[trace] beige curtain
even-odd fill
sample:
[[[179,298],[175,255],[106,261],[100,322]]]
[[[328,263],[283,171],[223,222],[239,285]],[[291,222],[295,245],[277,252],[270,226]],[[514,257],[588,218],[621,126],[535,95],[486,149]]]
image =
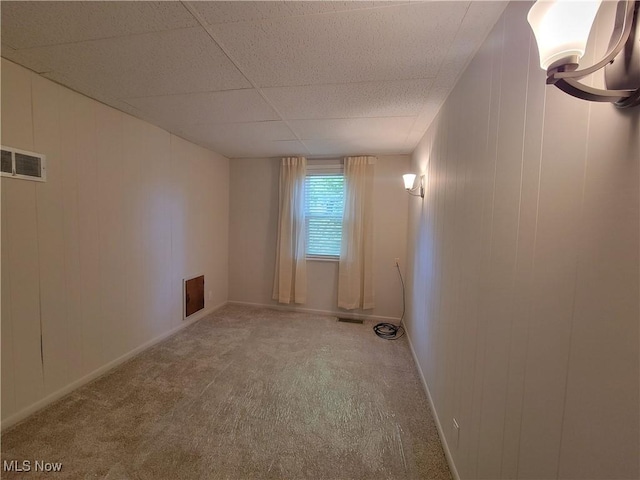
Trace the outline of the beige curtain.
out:
[[[273,299],[285,304],[294,303],[306,303],[306,247],[304,201],[304,196],[306,169],[306,159],[302,157],[289,157],[282,159],[280,170],[279,193],[279,214],[276,259],[273,293]]]
[[[345,158],[344,172],[345,182],[345,207],[343,221],[341,251],[339,267],[338,306],[345,309],[369,309],[374,308],[373,265],[373,180],[376,157],[363,156]]]

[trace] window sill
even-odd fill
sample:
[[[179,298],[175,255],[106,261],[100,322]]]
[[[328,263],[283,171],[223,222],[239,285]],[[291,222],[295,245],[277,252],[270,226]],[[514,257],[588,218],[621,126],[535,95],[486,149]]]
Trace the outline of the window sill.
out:
[[[315,255],[311,256],[309,255],[305,257],[307,261],[331,262],[339,262],[340,259],[339,256],[319,256]]]

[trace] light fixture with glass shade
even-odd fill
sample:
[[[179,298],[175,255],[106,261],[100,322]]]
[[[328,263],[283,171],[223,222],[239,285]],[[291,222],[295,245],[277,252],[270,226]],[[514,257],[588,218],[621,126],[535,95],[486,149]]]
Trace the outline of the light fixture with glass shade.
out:
[[[413,186],[415,182],[416,176],[415,174],[404,174],[403,177],[405,189],[410,195],[417,196],[424,198],[425,193],[424,188],[424,176],[420,176],[420,181],[419,185],[415,187]],[[418,190],[419,188],[419,193],[411,193]]]
[[[581,69],[579,63],[585,53],[588,39],[602,0],[538,0],[529,11],[527,18],[536,38],[540,57],[540,65],[547,73],[547,84],[552,84],[572,96],[590,101],[611,102],[621,109],[640,105],[640,28],[638,20],[640,0],[618,0],[615,22],[607,54],[594,65]],[[580,83],[579,80],[603,68],[605,69],[605,82],[608,89],[599,89]]]

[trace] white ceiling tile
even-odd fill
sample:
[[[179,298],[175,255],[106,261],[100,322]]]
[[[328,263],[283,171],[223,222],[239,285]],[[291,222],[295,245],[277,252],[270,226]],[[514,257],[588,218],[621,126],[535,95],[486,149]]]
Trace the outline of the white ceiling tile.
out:
[[[318,14],[352,10],[366,9],[390,6],[410,2],[387,1],[305,1],[299,2],[289,1],[285,2],[267,1],[218,1],[210,2],[196,1],[191,3],[202,15],[209,24],[231,23],[263,20],[267,19]]]
[[[197,26],[197,22],[180,2],[156,2],[106,1],[86,2],[64,1],[59,2],[7,1],[2,3],[2,42],[17,49],[73,42]]]
[[[416,130],[410,132],[405,141],[404,146],[406,150],[412,152],[423,137],[424,137],[425,133],[424,131],[414,131]]]
[[[20,65],[24,66],[38,73],[41,73],[49,71],[51,67],[39,60],[31,57],[28,50],[16,50],[3,43],[1,49],[2,57]]]
[[[366,117],[403,116],[417,115],[428,98],[430,84],[430,80],[403,80],[405,81],[375,82],[352,84],[320,85],[292,87],[278,87],[262,89],[264,94],[285,119],[343,118]]]
[[[15,49],[5,44],[2,44],[2,57],[6,58],[11,59],[11,56],[15,54]]]
[[[432,87],[428,101],[424,103],[423,108],[417,117],[412,129],[425,132],[428,127],[437,114],[450,92],[450,86],[444,86],[442,87]]]
[[[366,1],[362,0],[354,1],[312,1],[286,2],[288,7],[289,16],[294,16],[311,15],[341,12],[395,6],[409,3],[409,1],[391,0],[393,1]]]
[[[442,66],[434,82],[434,86],[445,86],[451,88],[467,65],[507,5],[507,2],[493,1],[484,1],[480,2],[472,2],[458,32],[447,53],[447,60]]]
[[[150,117],[142,112],[136,108],[118,99],[108,102],[103,101],[103,103],[119,110],[130,115],[161,127],[169,131],[169,125],[165,125],[155,119]]]
[[[256,90],[250,89],[215,92],[135,98],[126,99],[126,102],[149,115],[165,121],[177,127],[182,127],[186,125],[201,124],[280,120],[277,115]]]
[[[412,152],[404,147],[404,137],[402,141],[392,142],[374,137],[354,137],[349,139],[335,139],[305,140],[304,143],[309,150],[311,155],[336,155],[340,156],[349,155],[365,155],[369,154],[376,155],[407,154]]]
[[[131,36],[22,50],[32,60],[51,67],[49,77],[55,80],[62,78],[72,78],[79,83],[93,86],[114,98],[120,98],[220,90],[251,87],[249,83],[201,27],[197,27]]]
[[[244,143],[240,143],[232,141],[223,141],[207,144],[205,146],[216,152],[221,154],[229,158],[256,158],[286,156],[296,156],[300,155],[305,156],[309,155],[309,152],[301,142],[295,140],[293,141],[256,141]]]
[[[381,118],[324,119],[304,120],[290,120],[289,125],[301,140],[313,139],[347,139],[355,137],[374,137],[395,143],[405,139],[414,122],[415,117],[384,117]]]
[[[181,2],[2,2],[2,56],[75,90],[230,157],[256,157],[294,155],[392,154],[410,152],[433,120],[461,72],[505,7],[503,2],[329,2],[307,1],[275,2],[188,2],[207,23],[225,51],[199,26]],[[267,101],[251,86],[260,85]]]
[[[287,124],[281,121],[266,121],[262,122],[235,123],[215,124],[207,124],[191,125],[181,128],[181,132],[193,139],[197,139],[199,143],[224,144],[227,142],[236,142],[242,144],[250,144],[256,142],[265,142],[289,140],[296,140],[296,138]]]
[[[431,78],[436,75],[467,9],[467,2],[431,2],[373,9],[350,11],[332,14],[272,19],[254,22],[215,25],[211,27],[220,41],[238,64],[258,86],[285,86],[387,80]]]

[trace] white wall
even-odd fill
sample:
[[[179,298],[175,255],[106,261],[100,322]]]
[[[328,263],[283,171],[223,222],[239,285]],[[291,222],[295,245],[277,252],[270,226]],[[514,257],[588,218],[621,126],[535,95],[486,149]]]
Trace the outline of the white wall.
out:
[[[3,59],[2,64],[2,144],[47,155],[47,183],[2,178],[2,426],[10,424],[47,396],[59,394],[79,380],[182,324],[182,278],[203,272],[211,297],[205,300],[206,312],[228,300],[228,254],[229,166],[226,158],[191,144],[156,127],[73,92]]]
[[[272,293],[277,233],[278,205],[279,159],[235,159],[231,161],[231,202],[229,299],[233,301],[270,305],[278,305],[271,299]],[[405,275],[407,210],[410,197],[404,192],[401,175],[406,172],[409,164],[409,156],[378,156],[374,180],[374,263],[376,308],[364,313],[380,316],[399,318],[402,312],[402,294],[400,280],[394,265],[394,258],[400,258],[401,267]],[[338,262],[309,261],[307,303],[298,307],[333,312],[337,311]]]
[[[414,168],[428,173],[427,197],[423,208],[411,203],[409,245],[411,306],[408,322],[410,337],[455,465],[462,479],[639,479],[639,217],[640,109],[622,112],[611,105],[583,102],[545,85],[544,71],[539,70],[536,47],[525,19],[530,3],[512,2],[460,80],[413,155]],[[607,47],[612,11],[608,5],[592,44],[602,51]],[[461,427],[458,439],[451,425],[454,416]]]

